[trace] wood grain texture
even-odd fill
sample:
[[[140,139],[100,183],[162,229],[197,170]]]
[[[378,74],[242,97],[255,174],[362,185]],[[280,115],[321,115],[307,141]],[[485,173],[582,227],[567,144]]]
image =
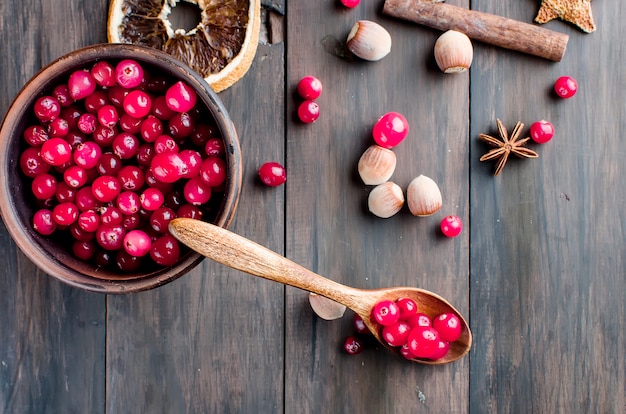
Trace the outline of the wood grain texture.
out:
[[[0,350],[0,413],[99,412],[105,404],[105,297],[80,291],[64,285],[39,271],[17,248],[2,225],[0,232],[0,244],[2,251],[0,258]],[[70,6],[67,2],[46,2],[26,0],[19,2],[3,2],[0,6],[0,67],[2,71],[2,93],[0,97],[0,112],[4,115],[12,99],[26,81],[45,65],[67,52],[98,41],[99,32],[104,30],[104,25],[95,19],[107,6],[103,0]],[[90,21],[90,25],[80,24],[70,27],[67,21]],[[63,13],[58,10],[59,6],[66,9]]]
[[[463,313],[468,309],[468,232],[453,242],[437,237],[437,227],[442,215],[425,218],[414,218],[405,207],[397,216],[384,220],[367,213],[367,196],[371,188],[361,183],[357,171],[358,158],[372,142],[371,129],[377,118],[388,111],[399,111],[407,117],[411,128],[408,138],[397,147],[397,168],[391,179],[405,189],[410,181],[421,173],[439,183],[444,198],[442,214],[458,214],[467,220],[468,170],[468,76],[444,77],[436,66],[431,52],[438,33],[415,25],[400,23],[381,14],[382,2],[366,1],[348,12],[332,1],[322,2],[289,2],[288,7],[288,64],[287,85],[293,97],[288,101],[288,115],[287,256],[306,267],[341,283],[363,288],[409,285],[432,290],[446,297]],[[327,322],[317,319],[309,307],[306,293],[288,288],[287,301],[287,355],[302,354],[300,361],[286,362],[286,412],[415,412],[419,410],[434,412],[466,412],[469,366],[467,359],[436,369],[422,369],[380,349],[371,349],[355,357],[339,352],[345,338],[352,333],[349,316],[340,321]],[[352,25],[359,19],[375,20],[389,30],[393,42],[390,54],[379,62],[366,62],[345,54],[342,46]],[[293,91],[299,79],[308,73],[318,76],[325,88],[320,98],[321,116],[313,125],[304,125],[292,119],[298,103]],[[448,395],[451,386],[458,392]],[[427,397],[423,404],[418,396]]]
[[[626,74],[603,63],[611,60],[624,61],[626,49],[609,46],[623,36],[625,29],[619,19],[611,18],[626,12],[624,3],[595,2],[592,6],[600,29],[589,36],[562,22],[555,21],[545,26],[570,34],[569,52],[558,65],[486,47],[478,47],[471,77],[472,114],[471,235],[471,318],[476,340],[471,357],[471,411],[508,413],[555,412],[618,413],[624,410],[625,353],[626,345],[622,326],[625,320],[624,214],[620,206],[626,201],[621,176],[624,172],[624,155],[617,137],[624,126],[624,101],[614,86],[626,84]],[[531,123],[541,119],[551,120],[557,132],[550,143],[532,147],[540,153],[537,160],[512,159],[498,178],[491,177],[492,165],[484,165],[476,161],[487,148],[475,138],[481,132],[494,131],[496,116],[512,127],[519,119],[526,123],[525,136]],[[529,2],[484,2],[476,2],[482,10],[528,21],[535,17]],[[569,101],[557,98],[551,89],[557,77],[568,74],[579,80],[579,93]]]
[[[107,413],[139,412],[169,413],[222,412],[277,412],[283,405],[283,355],[284,286],[253,279],[206,259],[200,266],[170,285],[136,296],[112,297],[108,299],[108,394]],[[243,187],[238,211],[230,229],[280,252],[284,251],[284,196],[281,188],[269,191],[256,180],[256,172],[262,161],[284,159],[284,134],[280,110],[283,106],[282,76],[284,49],[283,44],[260,45],[252,68],[243,79],[219,95],[235,124],[240,138],[244,167]]]
[[[41,273],[18,251],[4,227],[0,227],[0,413],[276,413],[622,413],[626,406],[626,333],[626,289],[624,156],[620,135],[626,124],[623,90],[626,74],[619,63],[626,59],[624,15],[626,2],[591,1],[598,30],[588,35],[557,19],[543,27],[569,35],[568,51],[559,63],[477,42],[470,73],[444,76],[437,68],[432,53],[438,31],[382,15],[383,0],[362,0],[358,8],[347,10],[335,1],[266,1],[275,11],[270,20],[285,27],[278,43],[260,45],[253,66],[240,82],[220,94],[239,132],[244,163],[244,180],[238,212],[230,229],[326,277],[361,289],[403,285],[421,287],[443,295],[470,319],[474,343],[469,355],[457,363],[434,367],[408,363],[374,344],[359,356],[347,356],[342,349],[343,339],[352,332],[351,311],[337,321],[320,320],[311,310],[306,292],[249,277],[207,260],[181,279],[156,290],[129,296],[106,297],[69,288]],[[40,67],[71,50],[105,40],[106,0],[27,0],[0,3],[1,112],[5,111],[16,92]],[[423,173],[438,182],[445,202],[439,214],[429,218],[413,218],[406,209],[388,220],[371,217],[365,205],[370,188],[361,183],[355,169],[361,153],[371,144],[371,126],[386,111],[402,111],[412,125],[410,135],[396,150],[399,163],[392,179],[405,188],[414,177]],[[480,133],[495,133],[496,117],[510,129],[519,119],[527,125],[544,118],[554,123],[557,133],[549,144],[532,146],[539,154],[538,160],[511,159],[499,177],[492,177],[493,165],[477,161],[488,148],[477,138]],[[357,19],[373,19],[387,28],[394,40],[390,55],[376,63],[352,59],[341,45]],[[311,73],[324,82],[320,118],[314,125],[302,125],[295,119],[297,80]],[[474,0],[471,9],[532,23],[538,9],[537,1]],[[287,185],[276,188],[263,187],[255,177],[259,165],[268,160],[286,163]],[[445,213],[461,215],[466,226],[459,239],[443,239],[436,227]],[[570,100],[556,99],[551,88],[556,77],[569,74],[579,80],[580,92]],[[469,8],[468,0],[446,0],[449,4]]]

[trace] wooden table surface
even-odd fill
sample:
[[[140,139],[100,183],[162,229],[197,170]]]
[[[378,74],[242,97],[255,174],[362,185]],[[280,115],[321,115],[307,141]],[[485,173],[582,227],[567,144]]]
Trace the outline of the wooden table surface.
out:
[[[19,251],[2,225],[0,232],[0,413],[622,413],[626,410],[625,309],[626,159],[622,134],[626,126],[625,85],[626,1],[591,1],[598,30],[589,35],[558,19],[543,26],[570,36],[566,54],[560,63],[476,42],[471,72],[445,76],[435,66],[432,47],[441,32],[382,15],[382,0],[362,0],[358,9],[344,9],[334,0],[298,1],[265,1],[263,35],[252,67],[243,80],[220,94],[239,132],[244,162],[244,178],[239,207],[231,229],[335,281],[361,288],[407,285],[430,289],[449,299],[468,319],[475,339],[470,354],[459,362],[437,367],[409,363],[383,349],[371,348],[354,357],[342,351],[343,339],[352,332],[350,311],[339,321],[322,321],[311,312],[306,292],[251,277],[207,260],[182,278],[155,290],[123,296],[107,296],[71,288],[42,273]],[[18,89],[45,64],[76,48],[106,41],[107,0],[25,0],[0,2],[0,54],[1,80],[0,111],[5,112]],[[411,126],[410,136],[396,149],[399,164],[392,179],[404,188],[419,173],[435,179],[443,194],[443,209],[431,218],[413,218],[406,208],[386,221],[369,215],[365,205],[370,188],[361,183],[356,172],[357,160],[371,141],[370,129],[377,118],[388,110],[404,113]],[[518,120],[528,125],[543,118],[554,123],[557,133],[549,144],[530,146],[540,154],[536,160],[511,159],[500,176],[493,177],[493,164],[478,161],[487,148],[478,138],[479,133],[495,133],[497,117],[511,130]],[[341,48],[351,26],[358,19],[376,20],[387,28],[394,40],[391,54],[376,64],[351,58]],[[321,78],[325,88],[319,102],[322,113],[316,124],[304,125],[295,120],[297,80],[308,73]],[[532,23],[540,4],[535,0],[447,0],[451,4]],[[287,165],[288,184],[277,188],[262,187],[255,179],[257,167],[270,159]],[[561,74],[577,78],[580,92],[569,101],[556,98],[550,88]],[[465,222],[464,232],[456,239],[443,238],[436,228],[446,214],[458,214]]]

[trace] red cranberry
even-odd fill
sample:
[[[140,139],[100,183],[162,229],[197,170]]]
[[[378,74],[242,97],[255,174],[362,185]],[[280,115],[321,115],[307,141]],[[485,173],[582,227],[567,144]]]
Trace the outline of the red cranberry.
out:
[[[72,156],[75,164],[86,169],[90,169],[96,167],[98,164],[102,155],[102,151],[99,145],[92,141],[85,141],[85,142],[78,144],[75,148]]]
[[[95,63],[91,69],[91,73],[94,79],[100,86],[107,87],[111,87],[116,85],[115,73],[115,69],[109,62],[105,61],[100,61]]]
[[[178,261],[180,254],[180,248],[177,240],[172,235],[164,235],[153,241],[150,251],[150,257],[158,264],[164,266],[172,266]]]
[[[191,204],[197,205],[201,205],[206,203],[210,200],[212,192],[211,187],[204,182],[198,175],[188,180],[185,184],[183,193],[186,200]]]
[[[72,245],[72,253],[78,258],[82,260],[87,261],[91,260],[94,256],[96,251],[96,244],[92,241],[85,241],[75,240]]]
[[[165,94],[166,104],[170,110],[181,113],[190,111],[195,106],[197,98],[194,90],[188,85],[182,81],[178,81],[168,88]]]
[[[133,134],[137,134],[141,132],[141,125],[144,120],[140,118],[135,118],[126,113],[121,113],[119,121],[119,126],[121,130]]]
[[[57,228],[57,223],[53,220],[52,215],[52,211],[48,209],[42,209],[35,212],[33,219],[33,226],[36,231],[41,234],[45,236],[51,235]]]
[[[312,123],[316,121],[319,117],[320,113],[320,108],[317,102],[310,100],[305,100],[299,105],[298,110],[298,116],[301,121],[305,123]]]
[[[71,74],[68,81],[68,85],[70,96],[75,100],[80,100],[85,98],[90,95],[96,90],[97,84],[95,80],[88,70],[77,70]]]
[[[437,330],[431,327],[416,327],[411,330],[407,340],[408,346],[412,354],[419,358],[431,358],[438,350],[439,343],[440,339]]]
[[[193,132],[194,126],[194,121],[188,113],[184,112],[175,114],[169,121],[168,126],[169,134],[175,139],[180,140],[188,136]]]
[[[97,118],[100,125],[110,128],[114,127],[118,123],[119,115],[116,107],[110,104],[106,104],[99,108],[97,112]]]
[[[68,142],[61,138],[51,138],[41,145],[41,156],[45,162],[53,166],[60,166],[70,161],[72,157],[72,149]]]
[[[109,104],[109,100],[107,94],[102,91],[97,90],[88,96],[84,100],[84,104],[86,111],[92,114],[97,115],[101,108]]]
[[[530,129],[530,134],[532,139],[536,142],[540,144],[546,143],[552,139],[554,135],[555,131],[554,126],[548,121],[544,120],[540,120],[531,124]]]
[[[68,121],[60,117],[57,117],[49,123],[47,129],[48,129],[48,133],[50,137],[64,137],[68,135],[70,129]]]
[[[383,115],[375,124],[372,131],[373,137],[377,144],[385,148],[392,148],[396,146],[405,139],[409,131],[409,125],[407,119],[401,114],[397,112],[390,112]]]
[[[562,76],[556,80],[554,85],[554,89],[557,95],[562,98],[567,99],[573,97],[576,93],[578,89],[578,85],[576,80],[569,76]]]
[[[65,84],[60,84],[55,86],[52,92],[52,96],[56,99],[63,108],[68,107],[74,103],[74,99],[70,95],[68,86]]]
[[[49,139],[49,135],[47,131],[43,126],[39,125],[33,125],[26,128],[23,134],[24,139],[29,145],[34,146],[40,146]]]
[[[23,173],[28,177],[32,178],[38,175],[46,173],[51,170],[51,165],[45,162],[43,158],[41,157],[39,148],[29,147],[24,150],[20,156],[20,168]]]
[[[116,177],[108,175],[104,175],[97,178],[93,181],[91,189],[94,196],[98,201],[103,202],[109,202],[114,200],[119,194],[121,190],[121,183]]]
[[[117,84],[124,88],[129,89],[135,88],[141,84],[144,78],[144,73],[143,69],[139,63],[131,59],[123,59],[115,66],[115,75]]]
[[[161,121],[153,115],[149,115],[141,122],[139,131],[141,136],[145,142],[150,143],[155,141],[159,136],[163,135],[163,125]]]
[[[57,187],[57,181],[55,177],[51,175],[46,173],[35,176],[32,182],[31,189],[35,197],[41,200],[46,200],[55,196]]]
[[[226,178],[226,165],[225,161],[221,158],[215,157],[207,157],[202,163],[200,170],[200,176],[205,183],[211,187],[215,187],[220,185],[225,182]]]
[[[456,315],[452,313],[444,313],[435,317],[432,322],[433,324],[433,328],[437,330],[441,339],[445,341],[452,342],[458,340],[461,334],[462,326],[460,319]]]
[[[49,122],[53,120],[59,116],[61,112],[61,106],[56,98],[49,96],[42,96],[35,101],[34,108],[34,112],[36,116],[40,121],[45,122]]]
[[[355,355],[360,353],[363,351],[364,347],[362,340],[353,336],[349,336],[344,342],[344,349],[347,353],[351,355]]]
[[[305,76],[299,81],[297,86],[297,90],[299,94],[302,98],[312,100],[317,99],[321,95],[323,87],[321,81],[317,78],[313,76]]]
[[[125,235],[124,240],[124,248],[126,252],[133,256],[144,256],[149,253],[152,243],[150,237],[147,233],[141,230],[131,230]]]
[[[143,187],[145,182],[145,175],[142,169],[136,166],[132,165],[127,165],[122,167],[117,174],[117,177],[121,183],[123,189],[136,191]]]
[[[399,321],[392,325],[384,326],[382,330],[382,337],[389,345],[394,346],[400,346],[404,345],[407,341],[411,328],[407,322],[403,321]]]
[[[386,326],[392,325],[398,322],[400,317],[400,310],[398,306],[394,301],[388,300],[383,300],[374,305],[372,312],[372,317],[375,321],[381,325]]]
[[[123,241],[126,231],[121,225],[112,225],[102,224],[96,232],[96,240],[98,244],[104,249],[112,251],[121,249],[123,246]]]
[[[65,203],[60,203],[55,206],[52,211],[52,218],[58,225],[63,226],[68,226],[75,222],[78,217],[79,211],[77,207],[74,203],[68,202],[63,202]]]
[[[286,182],[286,172],[284,167],[280,164],[276,162],[267,162],[261,166],[258,172],[260,178],[263,183],[269,186],[278,186]]]
[[[150,96],[146,92],[139,90],[133,90],[126,95],[123,101],[123,107],[125,112],[131,116],[137,118],[143,118],[149,114],[152,105]]]
[[[161,190],[154,188],[146,188],[140,196],[140,200],[142,208],[148,211],[155,211],[163,205],[164,201],[164,196]]]
[[[150,225],[155,231],[160,233],[164,233],[168,232],[168,228],[169,222],[175,218],[176,216],[175,212],[170,208],[166,207],[158,207],[150,216]]]

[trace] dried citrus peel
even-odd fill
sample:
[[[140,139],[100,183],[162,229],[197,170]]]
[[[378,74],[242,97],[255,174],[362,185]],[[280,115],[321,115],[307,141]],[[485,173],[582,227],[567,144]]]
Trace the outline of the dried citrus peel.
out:
[[[204,77],[207,82],[217,92],[224,90],[242,78],[249,69],[256,53],[260,30],[260,0],[183,0],[200,7],[201,19],[196,27],[188,31],[173,28],[169,18],[172,10],[180,0],[112,0],[110,4],[107,29],[108,40],[112,43],[128,43],[146,46],[162,50],[186,63]]]

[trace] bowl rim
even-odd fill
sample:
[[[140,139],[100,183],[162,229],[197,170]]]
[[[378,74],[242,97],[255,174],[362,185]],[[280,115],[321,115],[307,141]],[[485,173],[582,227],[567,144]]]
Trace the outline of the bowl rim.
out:
[[[219,97],[200,75],[184,63],[163,51],[138,45],[103,43],[80,48],[59,57],[43,67],[20,89],[6,112],[0,128],[0,163],[8,170],[19,167],[19,160],[9,159],[9,149],[15,132],[25,121],[25,112],[31,108],[35,100],[74,70],[102,60],[116,60],[131,58],[148,65],[155,65],[164,73],[190,82],[215,120],[225,145],[228,180],[230,184],[224,194],[221,206],[214,224],[227,228],[232,221],[238,205],[242,179],[242,166],[239,139],[233,122]],[[103,277],[86,274],[65,265],[63,261],[69,257],[55,257],[42,245],[33,232],[29,232],[18,218],[20,214],[14,201],[15,188],[10,181],[11,174],[0,174],[0,215],[11,237],[23,253],[41,270],[48,275],[67,284],[87,291],[114,294],[143,291],[161,286],[182,276],[198,265],[205,258],[192,250],[173,267],[168,267],[145,273],[140,277],[123,280],[116,280],[113,272],[102,270]],[[106,273],[111,273],[111,278],[106,278]]]

